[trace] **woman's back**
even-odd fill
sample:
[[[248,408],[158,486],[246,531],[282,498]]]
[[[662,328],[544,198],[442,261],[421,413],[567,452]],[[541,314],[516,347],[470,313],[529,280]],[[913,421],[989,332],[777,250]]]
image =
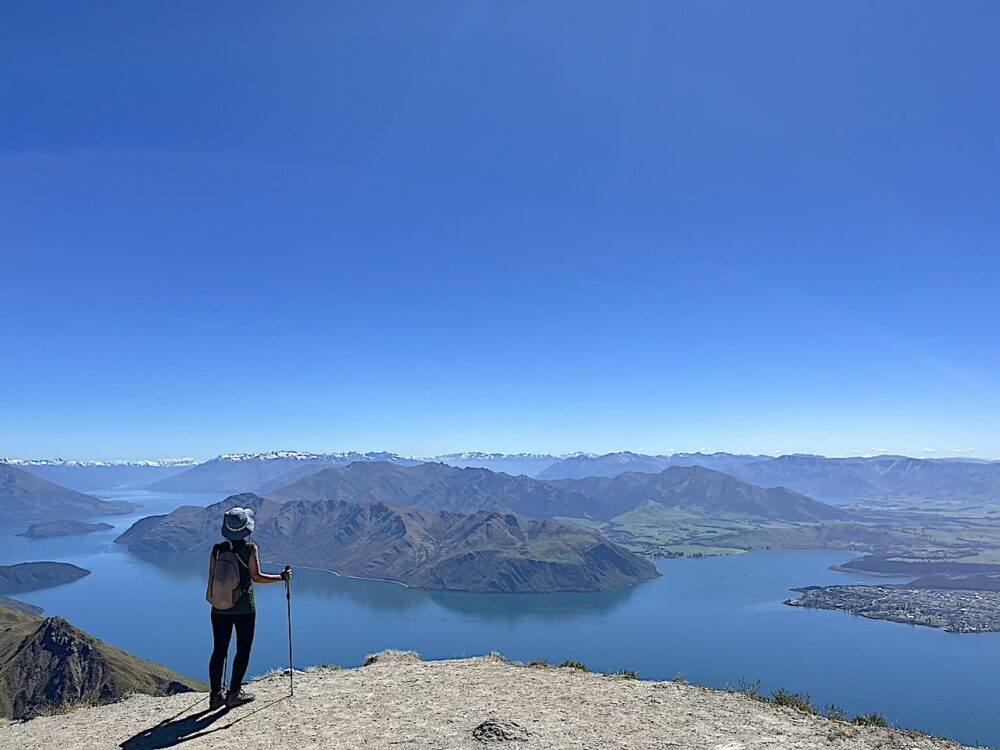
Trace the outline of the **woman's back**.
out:
[[[216,543],[212,551],[212,557],[216,559],[220,553],[232,551],[236,554],[240,562],[240,583],[243,593],[232,608],[223,610],[213,607],[211,612],[219,614],[249,614],[255,612],[255,603],[253,582],[250,570],[250,560],[255,549],[254,544],[244,540],[227,541]]]

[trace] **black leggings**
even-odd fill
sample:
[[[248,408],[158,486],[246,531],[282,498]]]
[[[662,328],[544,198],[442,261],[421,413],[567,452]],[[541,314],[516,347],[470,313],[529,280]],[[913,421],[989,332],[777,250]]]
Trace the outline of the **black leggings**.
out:
[[[214,643],[214,647],[209,666],[210,684],[213,694],[222,688],[223,669],[231,638],[233,627],[236,631],[237,647],[232,666],[230,685],[230,691],[238,692],[241,686],[248,667],[255,627],[255,613],[235,614],[221,614],[212,612],[211,617]]]

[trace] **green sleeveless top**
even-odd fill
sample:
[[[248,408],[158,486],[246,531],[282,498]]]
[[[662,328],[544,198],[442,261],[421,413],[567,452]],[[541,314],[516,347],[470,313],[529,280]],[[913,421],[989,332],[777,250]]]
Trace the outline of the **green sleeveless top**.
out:
[[[245,590],[236,603],[231,609],[221,610],[213,607],[212,614],[225,614],[234,615],[255,613],[255,604],[253,582],[250,575],[249,562],[255,548],[254,544],[244,541],[233,542],[225,541],[217,544],[213,547],[212,553],[213,557],[224,551],[229,551],[231,543],[233,545],[233,549],[243,564],[240,568],[241,584]]]

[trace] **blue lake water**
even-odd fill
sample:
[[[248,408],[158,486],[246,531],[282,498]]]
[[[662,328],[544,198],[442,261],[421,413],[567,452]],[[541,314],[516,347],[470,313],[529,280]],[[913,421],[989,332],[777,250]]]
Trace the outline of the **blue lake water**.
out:
[[[593,594],[493,595],[418,591],[390,583],[344,578],[320,571],[298,570],[294,581],[293,610],[296,666],[329,663],[358,666],[367,654],[389,648],[412,649],[433,660],[499,651],[511,659],[578,660],[597,670],[635,669],[643,679],[670,679],[680,674],[690,681],[720,687],[759,680],[765,691],[779,687],[809,694],[815,704],[835,703],[851,713],[881,711],[893,722],[973,743],[1000,747],[1000,719],[994,703],[1000,692],[1000,634],[951,634],[933,629],[858,618],[839,612],[807,610],[783,605],[792,586],[873,581],[828,569],[851,555],[817,550],[760,553],[698,560],[659,560],[662,578],[633,588]],[[135,500],[146,506],[130,517],[100,519],[116,525],[114,531],[43,541],[0,535],[0,564],[37,560],[67,561],[91,570],[93,575],[64,586],[17,595],[126,650],[167,665],[180,673],[204,679],[211,642],[208,605],[203,601],[207,560],[141,560],[111,542],[138,517],[165,512],[183,504],[208,504],[222,497],[108,491],[101,496]],[[257,587],[258,623],[250,674],[260,673],[287,663],[286,609],[282,585]]]

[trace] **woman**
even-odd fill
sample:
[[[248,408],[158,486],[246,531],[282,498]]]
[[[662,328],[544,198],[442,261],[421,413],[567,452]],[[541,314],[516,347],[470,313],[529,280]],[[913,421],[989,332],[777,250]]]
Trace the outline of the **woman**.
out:
[[[209,666],[211,694],[210,709],[217,709],[224,704],[230,708],[255,700],[254,695],[242,689],[243,680],[248,666],[255,628],[254,583],[267,584],[291,579],[291,569],[287,568],[280,576],[261,573],[258,548],[247,540],[254,529],[254,515],[252,509],[235,507],[225,513],[222,526],[222,536],[229,541],[220,542],[213,547],[210,560],[209,581],[213,580],[217,560],[220,554],[232,552],[237,556],[240,570],[240,589],[242,593],[231,608],[221,609],[213,606],[211,616],[214,641],[214,647]],[[224,690],[222,684],[224,664],[227,656],[232,633],[235,628],[237,644],[228,694]]]

